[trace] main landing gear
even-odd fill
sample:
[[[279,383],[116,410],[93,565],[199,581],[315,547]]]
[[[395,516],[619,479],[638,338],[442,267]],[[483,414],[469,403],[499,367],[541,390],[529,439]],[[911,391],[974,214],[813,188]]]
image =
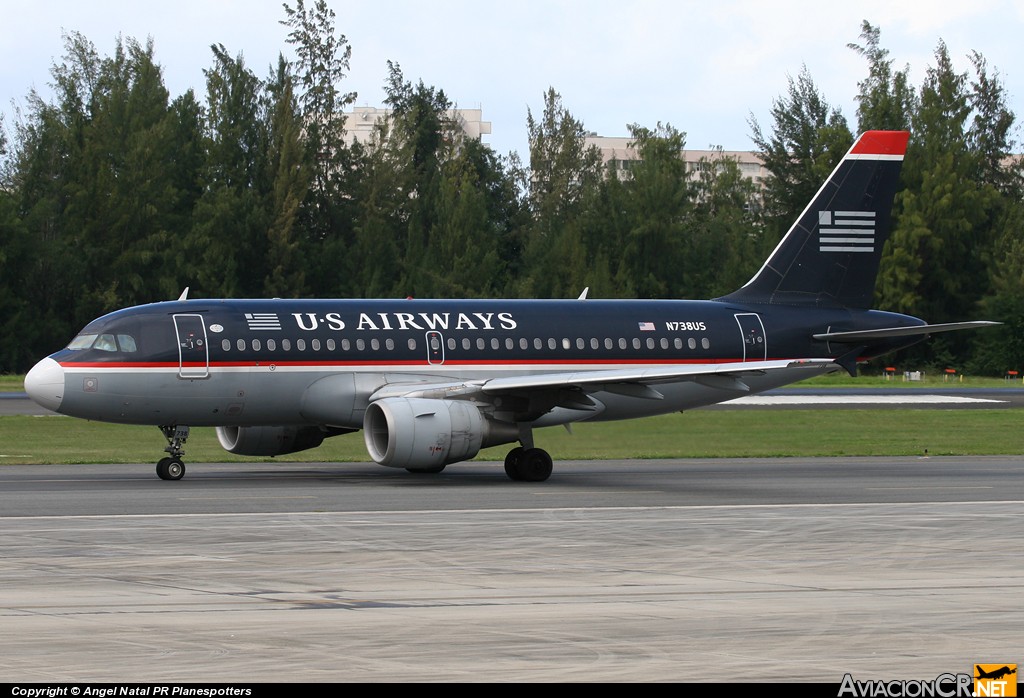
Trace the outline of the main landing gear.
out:
[[[182,458],[184,451],[182,447],[187,440],[190,430],[188,426],[171,425],[159,427],[169,444],[164,450],[170,455],[159,460],[156,465],[156,473],[161,480],[180,480],[184,475],[186,470]]]
[[[515,481],[534,482],[541,482],[547,480],[552,473],[553,463],[551,456],[544,450],[539,448],[530,448],[516,447],[507,454],[504,463],[505,471],[509,478]]]

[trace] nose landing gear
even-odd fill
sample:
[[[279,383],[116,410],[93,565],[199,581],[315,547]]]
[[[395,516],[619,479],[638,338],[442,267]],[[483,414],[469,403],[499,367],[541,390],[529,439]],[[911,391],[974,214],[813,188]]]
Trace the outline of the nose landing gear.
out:
[[[161,480],[180,480],[184,475],[186,470],[182,458],[184,451],[182,447],[187,440],[191,429],[187,426],[170,425],[159,427],[169,444],[164,450],[170,455],[159,460],[156,465],[156,473]]]

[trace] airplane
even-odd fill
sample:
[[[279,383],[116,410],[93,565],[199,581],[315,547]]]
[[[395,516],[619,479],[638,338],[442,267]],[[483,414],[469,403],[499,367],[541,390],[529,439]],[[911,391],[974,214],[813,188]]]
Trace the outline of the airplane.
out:
[[[999,680],[1006,676],[1011,675],[1016,673],[1016,667],[1012,668],[1010,666],[1006,665],[998,669],[988,672],[981,669],[979,665],[975,665],[977,673],[975,677],[977,679],[988,679]]]
[[[974,679],[991,679],[997,681],[1013,673],[1017,673],[1017,667],[1016,663],[1012,669],[1009,665],[1002,666],[991,671],[985,671],[980,665],[976,664],[974,666],[978,673]]]
[[[842,369],[855,375],[857,363],[909,346],[935,333],[999,324],[981,321],[929,325],[916,317],[870,309],[880,257],[890,230],[890,211],[910,133],[903,131],[868,131],[860,136],[752,279],[737,291],[711,300],[598,300],[586,298],[555,300],[188,299],[148,304],[115,311],[89,323],[65,348],[38,362],[25,377],[25,390],[35,402],[53,411],[91,420],[159,426],[168,444],[155,470],[162,480],[178,480],[185,474],[184,447],[193,426],[214,427],[221,446],[235,455],[275,456],[317,447],[325,438],[362,430],[368,454],[378,465],[434,474],[491,446],[516,443],[504,459],[505,474],[514,481],[540,482],[552,475],[552,456],[534,444],[535,428],[659,415],[722,402]]]

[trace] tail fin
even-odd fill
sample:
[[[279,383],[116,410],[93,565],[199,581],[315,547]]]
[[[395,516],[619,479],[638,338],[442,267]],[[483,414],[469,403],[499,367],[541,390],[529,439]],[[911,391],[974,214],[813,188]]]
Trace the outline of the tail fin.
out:
[[[906,131],[868,131],[860,136],[754,277],[742,288],[718,300],[737,302],[870,308],[882,250],[890,232],[890,213],[909,136]]]

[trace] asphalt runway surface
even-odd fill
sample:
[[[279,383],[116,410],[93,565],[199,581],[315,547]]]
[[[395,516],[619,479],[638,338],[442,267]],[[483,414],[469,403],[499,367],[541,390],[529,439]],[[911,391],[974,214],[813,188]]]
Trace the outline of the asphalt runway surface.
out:
[[[931,679],[945,672],[971,672],[973,663],[1021,663],[1024,516],[1024,457],[856,458],[561,462],[546,484],[508,482],[499,464],[461,463],[436,476],[418,476],[369,464],[195,464],[181,482],[160,482],[150,465],[6,466],[0,469],[0,625],[0,676],[16,682],[159,681],[818,681],[838,684],[847,671],[857,680]]]

